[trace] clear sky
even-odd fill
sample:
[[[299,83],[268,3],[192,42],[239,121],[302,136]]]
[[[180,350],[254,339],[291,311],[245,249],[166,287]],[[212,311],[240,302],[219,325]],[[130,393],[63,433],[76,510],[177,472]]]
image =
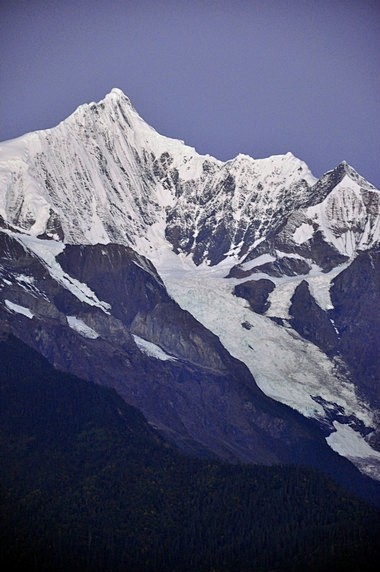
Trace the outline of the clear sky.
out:
[[[55,126],[82,103],[99,100],[114,87],[119,87],[129,96],[140,115],[160,133],[183,140],[200,151],[226,161],[241,152],[257,158],[289,151],[306,161],[316,177],[346,160],[371,182],[380,187],[380,3],[376,0],[126,0],[0,0],[0,140],[10,139],[29,131]]]

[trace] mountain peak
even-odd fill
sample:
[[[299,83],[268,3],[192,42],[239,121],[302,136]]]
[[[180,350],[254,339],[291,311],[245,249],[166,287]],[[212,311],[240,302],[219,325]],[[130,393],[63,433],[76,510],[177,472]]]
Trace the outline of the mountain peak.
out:
[[[130,100],[124,93],[121,89],[117,88],[113,88],[110,92],[105,95],[104,98],[97,102],[93,101],[81,105],[77,107],[77,108],[70,117],[75,117],[79,114],[87,113],[93,111],[98,111],[98,112],[102,109],[112,109],[117,105],[121,105],[125,108],[126,107],[133,111],[137,113],[132,104]]]
[[[120,88],[112,88],[110,92],[106,95],[103,101],[107,100],[108,101],[110,100],[116,102],[128,103],[132,108],[132,104],[130,100],[124,93]]]
[[[346,175],[352,180],[356,182],[360,187],[371,189],[375,189],[375,187],[359,174],[354,167],[351,166],[347,161],[343,160],[339,164],[334,171],[341,173],[343,177]]]
[[[122,90],[120,88],[115,87],[113,88],[112,88],[109,94],[106,95],[108,96],[112,96],[125,98],[126,96]]]
[[[114,88],[101,101],[85,104],[55,128],[28,135],[20,141],[1,145],[0,175],[3,191],[0,196],[0,223],[4,225],[0,279],[0,317],[22,334],[27,319],[31,343],[45,343],[45,330],[59,357],[61,331],[65,348],[74,348],[79,335],[95,352],[94,358],[78,361],[80,371],[98,357],[97,348],[108,348],[121,333],[120,344],[127,344],[125,363],[133,372],[140,348],[157,361],[166,347],[169,356],[186,357],[186,363],[208,368],[199,393],[192,391],[190,371],[186,386],[196,415],[202,415],[203,395],[217,366],[225,384],[224,370],[205,343],[209,336],[198,338],[198,327],[189,322],[191,314],[213,334],[233,356],[247,366],[266,394],[323,423],[333,431],[332,443],[357,460],[359,467],[375,456],[366,440],[357,456],[355,442],[350,449],[342,445],[354,430],[373,430],[372,411],[357,398],[353,381],[344,372],[352,370],[360,394],[377,401],[373,383],[378,370],[377,321],[377,267],[372,259],[360,264],[334,286],[343,264],[349,269],[361,251],[376,248],[380,237],[380,195],[345,160],[316,182],[306,164],[289,152],[260,159],[241,154],[227,163],[203,156],[182,142],[159,134],[141,118],[121,89]],[[231,407],[220,401],[226,416],[209,417],[220,432],[220,448],[233,452],[233,441],[225,441],[229,428],[240,427],[234,411],[246,411],[239,446],[244,461],[257,458],[261,445],[250,450],[249,424],[258,409],[255,396],[244,396],[239,390]],[[206,447],[210,436],[193,425],[183,405],[178,418],[165,403],[149,419],[186,440],[200,436],[200,444]],[[189,313],[179,319],[175,309],[166,315],[167,302],[153,264],[173,299]],[[356,318],[350,308],[362,292],[363,317],[356,330],[350,329]],[[182,373],[175,373],[162,392],[169,405]],[[148,414],[157,393],[145,396],[145,386],[137,396]],[[129,374],[122,369],[108,377],[119,389]],[[106,378],[112,369],[99,360],[99,379]],[[363,268],[367,276],[373,275],[371,290],[362,287]],[[220,376],[209,390],[209,400],[219,392]],[[247,305],[235,294],[234,285],[241,285]],[[148,274],[135,286],[136,267]],[[128,399],[140,382],[136,377],[136,385],[127,386]],[[137,252],[132,261],[126,254],[125,246]],[[107,286],[108,262],[114,271]],[[334,361],[338,351],[343,362],[342,368]],[[182,405],[185,394],[177,395],[177,402]],[[134,271],[125,275],[131,262]],[[48,273],[50,286],[43,286]],[[186,356],[181,352],[186,339]],[[250,387],[250,380],[238,382]]]

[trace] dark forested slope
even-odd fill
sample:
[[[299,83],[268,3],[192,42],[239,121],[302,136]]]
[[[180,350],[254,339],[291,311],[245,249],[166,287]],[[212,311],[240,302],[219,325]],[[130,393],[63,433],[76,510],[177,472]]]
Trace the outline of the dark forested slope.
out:
[[[55,370],[41,357],[18,340],[10,336],[0,342],[1,370],[0,462],[2,559],[29,571],[133,572],[290,571],[366,571],[380,554],[376,542],[379,532],[378,512],[350,495],[315,471],[286,466],[242,466],[185,458],[170,447],[149,426],[142,415],[119,398],[114,391],[100,387]]]

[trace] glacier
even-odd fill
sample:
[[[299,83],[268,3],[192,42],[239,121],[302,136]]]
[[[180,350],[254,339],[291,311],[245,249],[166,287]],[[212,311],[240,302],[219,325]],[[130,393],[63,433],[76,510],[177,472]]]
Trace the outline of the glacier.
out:
[[[290,153],[257,159],[242,154],[224,163],[209,155],[201,155],[181,141],[160,135],[142,119],[121,90],[113,89],[102,101],[82,105],[56,127],[31,133],[0,145],[0,227],[39,258],[53,277],[80,300],[109,314],[111,305],[98,298],[88,285],[72,278],[61,267],[57,258],[67,245],[122,244],[151,261],[173,299],[220,339],[230,354],[246,364],[263,393],[324,424],[327,443],[371,475],[378,474],[372,464],[379,463],[375,440],[379,409],[357,385],[338,355],[331,355],[303,336],[292,325],[292,307],[298,286],[306,281],[312,299],[326,316],[335,309],[330,294],[334,281],[361,252],[378,248],[380,237],[380,193],[345,161],[318,180],[304,162]],[[257,283],[262,279],[270,280],[274,287],[267,299],[268,309],[261,313],[254,312],[246,300],[233,294],[235,287],[249,280]],[[175,360],[155,343],[135,334],[135,341],[140,350],[160,360]],[[350,449],[341,445],[342,426],[363,444],[366,456],[373,457],[366,470],[361,447]],[[98,334],[77,316],[68,316],[69,325],[82,335],[95,338]],[[32,318],[28,309],[5,300],[7,308]],[[339,411],[340,421],[330,416],[334,406]],[[341,333],[330,316],[338,340]]]

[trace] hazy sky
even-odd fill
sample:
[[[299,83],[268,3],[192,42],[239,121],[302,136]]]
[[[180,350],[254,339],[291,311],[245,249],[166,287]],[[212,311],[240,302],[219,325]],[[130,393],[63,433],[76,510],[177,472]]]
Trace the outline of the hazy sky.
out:
[[[380,2],[363,0],[232,0],[226,1],[118,0],[0,0],[0,140],[16,137],[28,131],[54,126],[82,103],[99,100],[114,87],[119,87],[129,96],[140,115],[161,133],[184,140],[199,151],[226,161],[241,152],[257,158],[290,151],[307,162],[315,175],[319,176],[345,159],[370,181],[380,187]]]

